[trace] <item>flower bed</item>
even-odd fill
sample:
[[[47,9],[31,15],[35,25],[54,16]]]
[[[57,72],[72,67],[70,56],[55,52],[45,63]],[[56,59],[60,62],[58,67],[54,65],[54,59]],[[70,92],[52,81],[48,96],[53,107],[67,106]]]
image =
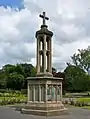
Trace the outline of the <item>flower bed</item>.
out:
[[[26,95],[23,94],[19,91],[11,91],[11,89],[8,93],[7,90],[4,94],[4,92],[0,92],[0,105],[8,105],[18,103],[26,103],[27,102],[27,98]]]
[[[16,103],[26,103],[27,101],[27,99],[21,99],[13,97],[14,98],[8,98],[10,99],[5,98],[2,100],[0,100],[0,105],[12,105]]]
[[[86,106],[90,106],[90,98],[78,98],[74,99],[65,99],[63,100],[63,104],[69,104],[75,106],[83,107]]]

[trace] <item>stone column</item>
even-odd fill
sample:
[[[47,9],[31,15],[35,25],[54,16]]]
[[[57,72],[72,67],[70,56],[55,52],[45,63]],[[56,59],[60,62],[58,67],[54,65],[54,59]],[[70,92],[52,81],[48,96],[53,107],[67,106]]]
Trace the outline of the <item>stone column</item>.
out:
[[[43,66],[44,64],[44,70],[43,68],[45,74],[46,72],[46,35],[42,36],[44,37],[43,41],[44,39],[44,45],[43,43],[44,47],[43,45],[44,49],[43,53],[44,51],[44,57],[43,55],[44,60],[43,64],[44,62]]]
[[[49,41],[47,41],[47,68],[48,72],[50,72],[49,69]]]
[[[52,96],[53,93],[52,88],[53,90],[53,85],[51,85],[51,103],[53,100],[53,94]]]
[[[47,60],[46,65],[47,63],[46,71],[49,72],[48,65],[48,50],[47,53],[46,58]]]
[[[56,84],[56,92],[55,90],[56,94],[56,103],[58,100],[57,101],[58,96],[57,98],[58,94],[57,96],[58,92],[58,86]]]
[[[52,44],[51,37],[49,43],[50,41],[50,73],[52,73]]]
[[[50,101],[52,101],[52,85],[50,83]]]
[[[39,83],[39,102],[41,102],[41,87]]]
[[[35,85],[33,85],[33,102],[35,102]]]
[[[41,72],[41,54],[39,54],[39,72]]]
[[[45,84],[45,90],[44,88],[45,92],[45,102],[47,102],[47,84]]]
[[[44,53],[42,53],[42,72],[44,72]],[[43,45],[44,45],[44,44],[43,43]]]
[[[54,86],[54,101],[56,101],[56,94],[55,89],[56,91],[56,86]]]
[[[38,40],[40,40],[38,36],[37,39],[37,73],[41,72],[40,71],[39,62],[39,46],[40,48],[39,44],[40,46],[40,41]]]
[[[41,41],[39,39],[39,60],[38,58],[39,62],[39,71],[40,73],[41,63],[41,56],[40,52],[41,48]]]
[[[28,101],[30,101],[30,87],[28,82]]]
[[[61,99],[60,100],[62,101],[62,81],[60,87],[61,88],[60,93],[60,97]]]
[[[45,100],[45,87],[43,83],[41,86],[41,101],[44,102]]]
[[[49,64],[48,68],[49,66],[49,72],[52,73],[52,49],[51,38],[49,38],[48,41],[48,45],[49,53],[48,58]]]

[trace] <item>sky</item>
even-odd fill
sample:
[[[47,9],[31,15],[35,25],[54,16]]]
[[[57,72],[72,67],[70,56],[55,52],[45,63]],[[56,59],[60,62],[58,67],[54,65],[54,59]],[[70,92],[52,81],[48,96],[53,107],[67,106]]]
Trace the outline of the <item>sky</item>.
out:
[[[24,8],[23,7],[23,0],[0,0],[0,6],[4,6],[5,7],[10,6],[8,7],[16,8],[16,7],[20,9]]]
[[[39,13],[40,15],[45,10],[46,14],[50,19],[47,23],[49,30],[53,31],[54,35],[52,39],[52,43],[53,57],[52,56],[53,63],[53,67],[57,68],[60,72],[64,70],[66,66],[66,62],[71,62],[71,57],[78,49],[82,49],[87,48],[90,44],[90,0],[52,0],[23,0],[0,0],[0,67],[1,67],[6,64],[27,63],[32,63],[35,67],[36,63],[36,45],[35,32],[40,29],[40,24],[41,26],[42,21],[39,17]]]

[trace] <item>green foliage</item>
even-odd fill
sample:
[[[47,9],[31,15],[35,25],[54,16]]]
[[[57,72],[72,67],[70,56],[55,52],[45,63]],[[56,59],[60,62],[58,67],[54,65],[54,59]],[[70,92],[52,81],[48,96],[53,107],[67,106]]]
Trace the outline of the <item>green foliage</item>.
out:
[[[76,53],[71,57],[73,62],[75,65],[76,66],[77,66],[86,71],[87,73],[89,71],[90,65],[90,49],[88,48],[86,49],[82,49],[80,50],[79,48],[78,53],[77,55]]]
[[[36,70],[35,66],[34,68],[32,64],[28,64],[24,63],[26,64],[20,64],[22,67],[24,71],[24,76],[25,78],[33,76],[36,76]]]
[[[7,78],[7,88],[10,88],[16,90],[14,89],[19,90],[23,88],[24,81],[24,79],[23,75],[15,73],[12,73],[8,75]]]
[[[27,89],[21,89],[21,94],[27,95]]]
[[[65,78],[67,86],[67,90],[73,92],[77,92],[86,91],[90,90],[90,76],[86,74],[84,70],[78,67],[73,65],[70,65],[64,70],[65,74]]]
[[[11,104],[22,103],[26,103],[28,101],[25,99],[21,99],[13,97],[14,98],[10,98],[8,99],[4,98],[4,99],[0,101],[0,105],[11,105],[9,104],[13,105]]]
[[[87,98],[80,98],[76,99],[80,102],[83,102],[90,103],[90,98],[89,97]]]
[[[16,93],[18,92],[14,93],[16,92],[12,93],[14,92],[10,93],[1,93],[0,91],[0,97],[23,97],[25,95],[20,92]]]
[[[15,67],[16,68],[14,65],[8,64],[6,65],[4,65],[2,69],[3,73],[6,75],[8,75],[10,73],[16,72],[15,69],[16,71]]]
[[[56,73],[57,71],[57,69],[53,67],[52,68],[52,74]]]
[[[72,100],[74,99],[70,100],[70,104],[76,106],[81,107],[90,106],[90,98],[76,98],[76,100]]]
[[[7,90],[7,92],[5,93],[0,93],[0,105],[8,105],[18,103],[26,103],[27,101],[27,97],[19,91]]]
[[[35,77],[36,75],[36,69],[33,67],[31,70],[31,77]]]
[[[7,89],[5,88],[17,90],[26,89],[27,87],[27,80],[26,79],[27,77],[36,76],[36,70],[35,66],[34,68],[32,64],[28,64],[24,63],[26,64],[18,64],[14,65],[8,64],[2,67],[2,69],[0,71],[0,88]]]
[[[73,54],[72,58],[71,56],[72,61],[72,65],[71,63],[67,63],[68,66],[67,67],[64,72],[65,72],[65,78],[67,85],[67,90],[70,91],[75,92],[75,91],[79,92],[82,91],[86,91],[90,90],[90,77],[89,73],[90,73],[89,71],[90,67],[90,49],[88,48],[86,49],[78,49],[78,53]]]

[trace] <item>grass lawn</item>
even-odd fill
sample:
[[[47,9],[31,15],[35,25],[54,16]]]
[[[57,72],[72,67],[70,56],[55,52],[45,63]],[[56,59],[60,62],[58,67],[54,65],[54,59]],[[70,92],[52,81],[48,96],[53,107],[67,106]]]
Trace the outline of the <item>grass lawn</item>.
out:
[[[82,102],[90,103],[90,98],[88,97],[89,98],[85,98],[81,97],[83,98],[77,98],[77,101]]]
[[[84,103],[82,102],[86,103],[90,103],[90,97],[82,97],[80,98],[76,98],[77,101],[81,103]],[[70,107],[75,107],[85,109],[89,109],[90,111],[90,106],[78,106],[70,105]]]

